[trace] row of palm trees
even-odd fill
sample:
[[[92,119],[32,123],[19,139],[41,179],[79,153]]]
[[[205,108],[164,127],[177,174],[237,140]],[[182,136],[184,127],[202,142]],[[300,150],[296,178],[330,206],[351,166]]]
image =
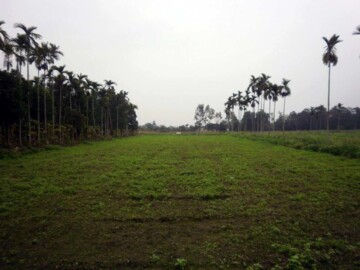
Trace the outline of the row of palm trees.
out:
[[[253,108],[252,121],[252,131],[255,131],[255,108],[258,104],[258,121],[257,130],[262,131],[264,127],[264,122],[262,118],[266,116],[265,111],[265,101],[269,101],[269,117],[271,117],[271,104],[274,103],[274,111],[270,120],[273,124],[273,130],[275,130],[276,109],[276,105],[279,96],[284,97],[284,104],[282,117],[283,121],[283,130],[285,130],[285,107],[286,97],[292,94],[288,85],[291,80],[283,79],[281,85],[274,84],[269,81],[270,76],[262,74],[258,77],[251,75],[250,83],[248,87],[244,92],[238,91],[237,93],[233,93],[228,99],[225,104],[225,112],[229,121],[234,114],[233,111],[235,106],[237,106],[239,110],[239,122],[238,129],[241,129],[241,112],[246,111],[249,106]],[[339,35],[334,34],[331,38],[322,37],[326,44],[322,59],[323,63],[328,67],[328,91],[327,106],[326,127],[329,131],[330,100],[330,89],[331,67],[336,65],[338,61],[338,57],[336,54],[336,45],[343,41],[339,39]],[[359,25],[353,33],[353,35],[360,35],[360,27]]]
[[[72,130],[72,138],[84,138],[94,134],[106,136],[113,135],[118,135],[120,131],[137,129],[136,112],[137,107],[129,101],[128,92],[122,90],[116,94],[115,87],[116,83],[107,79],[103,85],[91,80],[85,75],[66,70],[65,65],[56,67],[55,63],[63,54],[57,45],[45,42],[38,43],[42,36],[36,32],[37,28],[33,26],[28,27],[17,22],[14,27],[22,31],[12,39],[3,28],[4,21],[0,21],[0,49],[4,55],[4,69],[1,79],[11,81],[15,75],[18,82],[16,87],[19,92],[18,99],[26,99],[26,105],[22,104],[27,114],[21,113],[14,129],[14,123],[4,120],[1,127],[2,131],[7,130],[7,138],[11,137],[10,133],[16,128],[19,132],[18,144],[22,144],[22,126],[27,126],[27,145],[49,143],[49,139],[53,142],[63,143],[69,139],[69,130]],[[15,98],[9,89],[2,89],[4,95],[11,103]],[[29,71],[32,63],[37,71],[37,76],[30,78]],[[26,81],[22,76],[22,66],[26,66]],[[13,58],[14,58],[17,66],[13,69]],[[34,103],[34,91],[36,91],[36,98]],[[35,133],[33,126],[37,126]]]
[[[239,117],[238,129],[241,130],[241,115],[244,110],[244,115],[249,106],[253,109],[252,118],[252,131],[255,131],[255,116],[258,116],[256,120],[256,131],[264,131],[265,105],[267,100],[269,105],[268,116],[272,115],[273,129],[275,131],[276,104],[280,96],[284,98],[283,109],[283,115],[285,115],[285,107],[286,97],[290,95],[291,91],[289,86],[290,80],[283,79],[280,85],[269,81],[271,77],[263,73],[257,77],[251,75],[249,84],[247,88],[244,92],[240,91],[231,95],[227,100],[225,104],[225,112],[228,119],[234,114],[234,109],[237,105]],[[273,114],[271,114],[271,104],[274,103],[273,110]],[[284,126],[285,120],[282,127],[284,131]],[[256,109],[257,105],[257,114],[255,113]]]

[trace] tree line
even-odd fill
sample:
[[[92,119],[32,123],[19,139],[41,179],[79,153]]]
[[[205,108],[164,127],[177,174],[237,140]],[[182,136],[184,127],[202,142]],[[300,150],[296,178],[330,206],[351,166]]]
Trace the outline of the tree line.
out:
[[[194,125],[183,125],[176,128],[172,128],[171,131],[197,131],[201,130],[212,131],[264,131],[283,130],[287,131],[306,130],[327,130],[327,117],[329,114],[329,130],[350,130],[359,129],[360,125],[360,107],[346,107],[340,103],[331,108],[328,115],[326,107],[322,105],[315,107],[306,108],[299,112],[292,111],[284,117],[284,113],[280,112],[278,117],[275,121],[274,114],[266,112],[261,109],[259,111],[247,110],[243,110],[241,118],[237,117],[234,112],[230,111],[230,114],[224,119],[220,118],[208,120],[205,125],[198,125],[196,120]],[[200,104],[195,111],[195,121],[198,114],[198,107],[204,105]]]
[[[122,90],[117,92],[115,88],[116,83],[111,80],[106,80],[101,84],[90,79],[87,75],[77,74],[66,69],[66,65],[58,66],[54,64],[63,54],[57,45],[45,42],[38,43],[42,36],[36,32],[37,27],[28,27],[17,22],[14,26],[22,32],[11,38],[3,28],[4,21],[0,21],[0,48],[4,56],[4,69],[0,71],[0,146],[42,145],[52,143],[66,144],[73,143],[86,139],[93,139],[111,136],[117,136],[130,134],[137,130],[138,126],[136,111],[137,106],[130,102],[127,91]],[[38,75],[30,78],[29,72],[31,65],[35,66]],[[26,67],[26,78],[21,74]]]
[[[259,77],[251,76],[249,85],[245,91],[239,91],[231,95],[227,100],[225,104],[225,111],[226,117],[230,130],[235,130],[234,125],[236,125],[238,130],[247,130],[248,124],[244,125],[251,117],[251,131],[262,131],[266,128],[268,130],[288,130],[299,129],[308,129],[303,126],[299,127],[297,120],[293,123],[286,125],[286,122],[293,122],[292,119],[287,119],[285,112],[286,98],[292,93],[289,86],[290,80],[285,79],[279,84],[270,82],[270,76],[263,73]],[[322,56],[322,61],[328,68],[328,80],[327,103],[327,109],[321,106],[315,108],[305,109],[301,114],[310,115],[309,120],[310,124],[309,129],[313,129],[312,124],[314,114],[318,119],[320,115],[325,117],[323,125],[327,130],[340,128],[340,118],[344,118],[344,114],[348,116],[350,120],[343,129],[354,129],[358,128],[358,108],[343,108],[341,103],[330,109],[330,90],[331,66],[335,66],[338,61],[338,57],[336,53],[336,45],[341,42],[338,35],[334,34],[331,38],[322,37],[326,44],[324,52]],[[279,97],[283,97],[283,112],[277,120],[276,118],[276,105]],[[299,116],[294,112],[291,113],[292,118],[303,119],[303,117]],[[359,25],[353,33],[353,35],[360,35],[360,27]],[[234,111],[235,106],[238,108],[238,119],[237,121]],[[268,101],[268,113],[265,112],[265,105]],[[337,124],[332,123],[337,117]],[[244,117],[240,121],[242,112]],[[270,110],[273,103],[273,112]],[[246,112],[249,108],[252,112]],[[318,129],[322,129],[321,124]]]

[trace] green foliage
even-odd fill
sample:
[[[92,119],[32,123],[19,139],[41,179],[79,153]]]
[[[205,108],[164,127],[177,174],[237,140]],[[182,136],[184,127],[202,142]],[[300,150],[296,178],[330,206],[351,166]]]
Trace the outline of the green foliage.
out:
[[[150,262],[151,264],[155,264],[159,262],[160,261],[160,257],[156,254],[155,253],[151,255],[150,258]]]
[[[280,146],[264,141],[229,135],[197,135],[184,136],[168,135],[145,135],[83,144],[72,147],[57,147],[23,154],[18,152],[15,158],[3,158],[0,162],[0,240],[4,248],[0,250],[1,265],[5,269],[72,268],[102,269],[125,268],[174,268],[176,258],[186,258],[184,268],[227,268],[244,269],[261,265],[264,269],[312,269],[355,269],[359,246],[358,236],[360,220],[357,214],[360,205],[358,183],[360,176],[360,165],[358,160]]]
[[[180,269],[182,270],[186,268],[187,264],[187,260],[183,258],[177,258],[175,262],[175,264],[174,264],[176,269]]]
[[[259,140],[298,149],[309,150],[317,152],[321,152],[339,156],[343,156],[353,158],[360,158],[360,132],[356,131],[338,132],[333,132],[329,133],[323,132],[317,132],[287,132],[286,133],[278,132],[267,134],[245,134],[246,137],[253,140]]]

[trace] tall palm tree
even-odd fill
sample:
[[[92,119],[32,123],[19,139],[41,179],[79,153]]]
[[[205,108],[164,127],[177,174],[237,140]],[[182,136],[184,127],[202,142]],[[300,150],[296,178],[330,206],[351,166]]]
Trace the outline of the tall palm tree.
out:
[[[92,82],[90,86],[91,91],[92,107],[92,121],[93,127],[94,129],[96,125],[95,118],[95,100],[97,99],[99,88],[102,85],[96,82]]]
[[[26,55],[27,73],[27,81],[29,85],[29,72],[30,56],[32,48],[37,45],[36,39],[40,39],[41,35],[34,32],[37,28],[38,27],[30,26],[32,27],[27,27],[24,25],[20,23],[16,23],[13,27],[18,28],[24,31],[25,51]],[[30,146],[31,144],[31,117],[30,112],[31,98],[31,94],[30,89],[29,87],[28,94],[28,136]]]
[[[61,128],[62,120],[62,97],[63,99],[62,92],[63,84],[65,80],[65,76],[66,72],[65,69],[65,65],[61,66],[53,66],[54,70],[56,70],[58,74],[57,77],[57,78],[59,85],[59,140],[61,144],[62,142],[62,126]]]
[[[290,95],[291,93],[291,89],[290,91],[289,84],[290,80],[283,78],[281,88],[280,95],[284,98],[283,111],[283,133],[285,130],[285,109],[286,97]]]
[[[36,67],[38,71],[38,80],[36,80],[37,92],[37,119],[38,121],[37,126],[38,142],[40,145],[41,140],[40,131],[40,82],[41,84],[40,75],[40,71],[43,67],[44,63],[44,59],[46,58],[46,53],[47,47],[43,46],[36,46],[31,52],[29,60],[30,60],[30,64],[34,62]]]
[[[329,117],[330,97],[330,79],[331,65],[335,66],[338,62],[338,58],[336,54],[336,50],[335,45],[343,41],[339,40],[339,35],[334,34],[330,39],[323,37],[323,39],[326,43],[325,51],[322,58],[324,64],[328,66],[328,91],[327,112],[327,130],[329,130]]]
[[[45,63],[46,61],[46,65],[44,65],[44,76],[45,78],[45,73],[47,70],[47,76],[51,81],[54,69],[48,69],[48,66],[55,63],[55,60],[59,60],[60,56],[61,56],[65,55],[59,50],[59,47],[52,43],[50,43],[47,48],[47,53]],[[46,95],[44,91],[44,107],[45,123],[46,143],[48,143],[47,128],[47,116],[46,99]],[[54,115],[55,117],[54,108],[54,90],[53,85],[54,87],[53,81],[51,82],[52,92],[52,110],[53,130],[54,132],[55,124],[55,120]]]
[[[17,34],[16,38],[13,38],[12,41],[14,45],[15,54],[17,65],[17,70],[20,75],[21,75],[22,71],[22,66],[25,65],[26,61],[26,56],[25,58],[24,54],[26,47],[26,36],[23,34]]]
[[[65,75],[66,73],[67,77],[64,82],[67,87],[68,87],[69,101],[69,107],[71,111],[72,109],[72,95],[75,94],[75,93],[79,87],[80,86],[79,81],[76,77],[76,75],[71,71],[65,71]]]
[[[268,88],[265,89],[264,96],[265,100],[268,100],[269,102],[269,125],[272,125],[271,124],[271,119],[272,121],[271,112],[271,102],[273,101],[275,93],[278,91],[278,86],[276,84],[270,83],[268,84]],[[271,127],[269,126],[269,132]]]
[[[265,95],[269,88],[270,83],[269,80],[271,77],[263,73],[262,73],[259,78],[257,84],[257,90],[259,97],[260,95],[260,110],[262,110],[264,112],[260,114],[260,123],[259,128],[260,126],[260,131],[263,131],[264,126],[263,119],[263,115],[265,111]],[[262,106],[261,104],[262,102],[263,104]]]
[[[255,130],[254,121],[255,115],[255,111],[256,103],[259,104],[258,100],[257,99],[258,97],[256,95],[252,94],[252,95],[248,97],[248,101],[250,105],[253,109],[252,118],[252,132],[256,131]]]
[[[48,79],[48,83],[49,83],[51,87],[52,105],[52,135],[54,135],[55,125],[55,109],[54,100],[55,102],[54,93],[54,78],[53,74],[55,70],[55,66],[51,66],[48,71],[47,74]]]
[[[234,95],[230,96],[225,104],[226,108],[225,112],[228,113],[229,113],[229,118],[231,122],[231,128],[233,132],[234,130],[234,125],[232,117],[233,117],[234,113],[233,111],[235,106],[237,102],[235,97],[233,96]]]
[[[344,110],[344,108],[343,104],[339,103],[338,103],[335,108],[337,112],[337,130],[341,129],[340,128],[340,118],[341,114]]]
[[[7,33],[2,27],[2,26],[5,22],[1,20],[0,21],[0,49],[1,51],[4,46],[6,42],[9,38]]]
[[[238,92],[235,97],[238,107],[239,111],[238,112],[238,131],[242,130],[241,129],[241,113],[243,109],[244,111],[245,106],[246,96],[243,96],[241,91],[238,91]]]
[[[276,113],[276,102],[278,101],[278,97],[280,94],[280,93],[282,86],[275,84],[273,87],[273,97],[274,107],[273,112],[274,110],[273,117],[273,131],[275,131],[275,127]]]
[[[259,83],[260,77],[256,77],[253,75],[251,75],[250,79],[250,83],[248,87],[248,89],[249,91],[250,89],[254,96],[256,94],[258,98],[260,98],[262,93],[258,86],[259,86]],[[260,106],[259,102],[257,102],[258,106],[258,116],[260,111]],[[260,129],[259,125],[260,123],[257,124],[257,129],[261,130]],[[253,122],[254,120],[255,115],[253,118]],[[253,126],[254,128],[254,124],[252,124]]]
[[[6,40],[3,46],[1,47],[0,48],[4,53],[5,57],[4,56],[4,61],[3,65],[6,69],[9,72],[12,66],[12,58],[15,53],[14,50],[14,46],[11,41],[12,40]]]

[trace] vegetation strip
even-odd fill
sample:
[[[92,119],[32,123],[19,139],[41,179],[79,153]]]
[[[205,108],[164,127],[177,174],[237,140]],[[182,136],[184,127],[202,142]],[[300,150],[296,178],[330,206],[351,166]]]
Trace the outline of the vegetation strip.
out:
[[[353,269],[359,266],[360,220],[359,213],[359,195],[360,164],[358,160],[290,148],[230,135],[197,135],[184,136],[172,135],[147,135],[81,145],[25,155],[16,159],[0,160],[0,265],[2,269],[49,268],[76,269],[117,268],[162,268],[187,267],[191,268],[296,269],[320,268],[335,269]]]

